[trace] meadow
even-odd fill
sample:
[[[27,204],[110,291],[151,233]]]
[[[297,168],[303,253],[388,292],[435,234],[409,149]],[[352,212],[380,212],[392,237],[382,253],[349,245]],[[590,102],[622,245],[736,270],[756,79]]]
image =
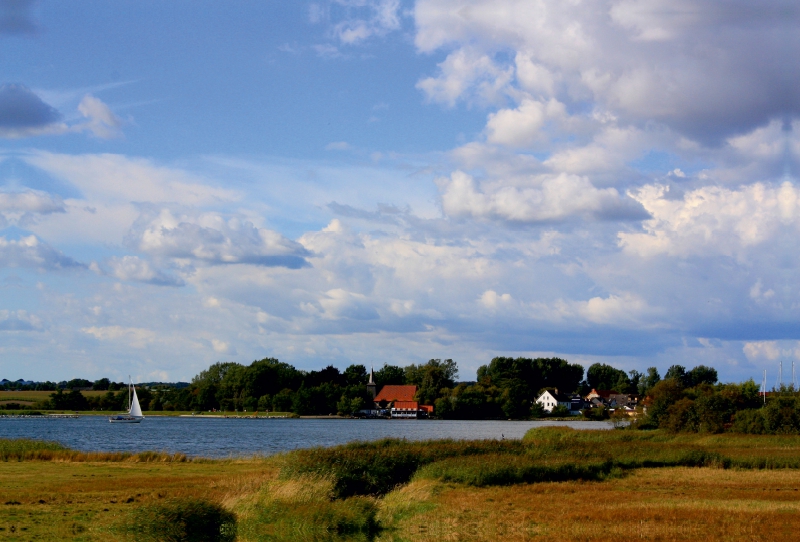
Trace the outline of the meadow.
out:
[[[545,535],[557,540],[598,540],[624,536],[647,540],[786,540],[800,527],[800,436],[709,435],[675,435],[657,431],[578,431],[566,428],[540,428],[529,431],[523,440],[413,442],[390,440],[294,451],[276,456],[234,460],[210,460],[155,453],[109,454],[76,452],[51,443],[0,440],[0,540],[295,540],[402,541],[530,539]]]

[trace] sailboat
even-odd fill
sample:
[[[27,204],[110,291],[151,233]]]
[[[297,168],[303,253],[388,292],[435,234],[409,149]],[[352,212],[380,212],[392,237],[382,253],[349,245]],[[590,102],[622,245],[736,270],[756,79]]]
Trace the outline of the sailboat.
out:
[[[130,381],[128,391],[129,407],[127,413],[115,415],[109,417],[109,422],[114,423],[139,423],[144,419],[132,381]]]

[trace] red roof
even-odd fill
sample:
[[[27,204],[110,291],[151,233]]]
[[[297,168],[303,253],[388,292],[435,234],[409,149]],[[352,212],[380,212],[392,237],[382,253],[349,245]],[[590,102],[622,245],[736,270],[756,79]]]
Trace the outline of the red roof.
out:
[[[418,402],[414,401],[395,401],[393,405],[393,409],[409,409],[418,410],[419,406]]]
[[[413,385],[385,385],[380,391],[373,401],[378,402],[384,400],[389,402],[400,401],[414,401],[414,396],[417,390],[417,387]]]

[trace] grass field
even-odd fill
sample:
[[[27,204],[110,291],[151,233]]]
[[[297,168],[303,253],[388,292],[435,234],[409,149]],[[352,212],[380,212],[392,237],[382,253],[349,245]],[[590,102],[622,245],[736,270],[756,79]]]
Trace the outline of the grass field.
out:
[[[5,401],[18,402],[22,401],[31,402],[36,402],[48,400],[53,391],[4,391],[0,391],[0,401]],[[106,391],[81,391],[82,394],[87,397],[92,397],[101,396],[107,393]]]
[[[547,537],[554,540],[603,540],[623,538],[642,540],[791,540],[800,527],[800,436],[672,435],[659,432],[611,431],[574,431],[562,428],[534,429],[521,441],[383,441],[293,452],[268,458],[244,460],[205,460],[159,454],[84,454],[46,443],[0,440],[0,540],[221,540],[232,541],[234,524],[238,541],[283,540],[376,541],[503,540],[518,541]],[[202,525],[201,533],[187,534],[186,525]]]

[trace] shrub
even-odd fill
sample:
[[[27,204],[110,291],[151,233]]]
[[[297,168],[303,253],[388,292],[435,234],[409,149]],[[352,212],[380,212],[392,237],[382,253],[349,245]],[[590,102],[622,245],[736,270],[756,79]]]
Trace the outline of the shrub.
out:
[[[232,542],[236,537],[236,520],[234,515],[217,504],[196,498],[185,498],[164,501],[140,507],[134,510],[122,530],[135,532],[137,540],[149,540],[163,542]]]
[[[756,409],[749,409],[737,412],[733,419],[732,429],[736,432],[750,434],[765,434],[767,430],[762,410]]]

